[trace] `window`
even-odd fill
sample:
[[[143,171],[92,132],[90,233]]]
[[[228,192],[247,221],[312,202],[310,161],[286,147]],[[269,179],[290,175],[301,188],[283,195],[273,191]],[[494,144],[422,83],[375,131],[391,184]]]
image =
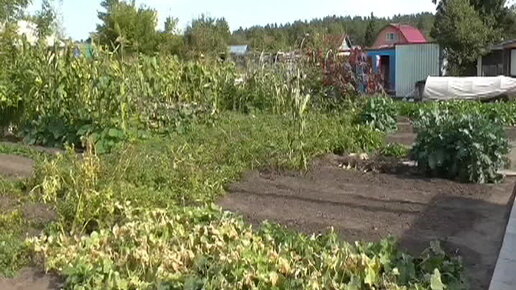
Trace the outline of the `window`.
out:
[[[398,41],[397,40],[397,34],[393,33],[387,33],[386,36],[386,40],[390,42]]]

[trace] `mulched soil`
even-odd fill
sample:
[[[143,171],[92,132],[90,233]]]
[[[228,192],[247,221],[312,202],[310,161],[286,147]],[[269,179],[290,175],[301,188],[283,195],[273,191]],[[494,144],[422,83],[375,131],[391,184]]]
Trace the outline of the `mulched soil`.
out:
[[[514,194],[514,179],[499,185],[482,185],[462,184],[447,180],[422,178],[413,168],[389,160],[369,161],[354,161],[347,158],[332,155],[315,162],[310,171],[304,174],[291,172],[259,171],[249,172],[241,181],[228,187],[230,193],[218,202],[225,209],[240,213],[252,224],[257,225],[267,219],[307,233],[322,233],[332,226],[346,241],[378,241],[389,236],[396,236],[404,250],[417,255],[434,240],[441,240],[445,249],[450,253],[463,256],[471,289],[487,289],[489,284],[503,239]],[[342,169],[352,167],[359,170]]]

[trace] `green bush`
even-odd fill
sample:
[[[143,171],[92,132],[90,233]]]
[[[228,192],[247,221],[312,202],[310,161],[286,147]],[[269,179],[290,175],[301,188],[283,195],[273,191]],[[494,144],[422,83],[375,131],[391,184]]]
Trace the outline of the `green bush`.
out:
[[[502,178],[496,172],[503,167],[506,161],[505,157],[509,150],[509,144],[502,125],[490,120],[485,116],[477,114],[456,115],[447,110],[434,109],[421,115],[420,119],[416,123],[416,129],[418,133],[416,144],[412,152],[413,158],[417,161],[420,168],[431,175],[453,179],[457,179],[463,182],[484,183],[498,182]]]
[[[362,110],[359,115],[359,121],[363,124],[365,124],[376,130],[386,132],[391,132],[397,130],[397,109],[396,105],[393,100],[387,97],[374,97],[368,99]]]

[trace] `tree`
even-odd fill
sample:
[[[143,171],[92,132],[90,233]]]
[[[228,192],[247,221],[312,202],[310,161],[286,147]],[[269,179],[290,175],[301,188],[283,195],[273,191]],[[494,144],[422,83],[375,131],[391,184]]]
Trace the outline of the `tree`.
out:
[[[115,48],[118,46],[127,52],[146,53],[152,53],[156,51],[158,46],[159,36],[156,30],[157,20],[157,12],[152,9],[144,7],[144,6],[137,8],[134,0],[130,2],[115,0],[104,0],[101,4],[104,8],[106,12],[100,12],[98,16],[102,23],[97,26],[97,31],[96,36],[100,44]]]
[[[180,55],[184,54],[184,39],[181,35],[177,34],[177,27],[178,19],[171,17],[167,17],[164,26],[164,31],[160,32],[159,49],[160,53],[167,55]]]
[[[110,45],[114,43],[118,36],[115,30],[115,25],[114,20],[112,16],[113,11],[115,10],[115,6],[119,3],[119,0],[104,0],[101,2],[101,6],[105,11],[98,11],[98,17],[101,22],[102,23],[97,25],[97,31],[96,36],[99,43],[106,45]]]
[[[365,34],[364,40],[367,47],[371,47],[374,44],[377,32],[376,23],[376,19],[373,13],[371,13],[371,15]]]
[[[508,0],[470,0],[469,2],[478,13],[485,24],[493,29],[492,40],[495,42],[513,37],[514,37],[514,27],[516,24],[516,17],[512,11],[508,6]],[[432,0],[435,3],[442,4],[447,0]]]
[[[49,36],[56,30],[56,13],[52,5],[49,0],[43,0],[42,3],[41,10],[37,12],[33,20],[37,26],[38,38],[41,40],[47,39],[45,38]]]
[[[164,26],[164,32],[167,33],[175,33],[177,28],[178,20],[177,18],[174,18],[170,16],[166,18]]]
[[[218,56],[227,53],[227,47],[229,43],[231,35],[228,23],[224,18],[218,19],[207,17],[203,15],[199,18],[193,20],[190,26],[188,26],[185,32],[185,40],[191,54],[195,55],[200,54],[212,56]]]
[[[475,64],[477,59],[492,40],[493,29],[484,22],[480,15],[470,3],[469,0],[442,0],[438,6],[434,26],[432,30],[431,35],[442,47],[445,51],[448,60],[450,73],[457,75],[465,75],[474,73]]]
[[[31,0],[0,0],[0,22],[11,21],[12,21],[16,18],[19,17],[22,11],[27,5],[31,3]]]
[[[370,17],[332,16],[328,16],[321,19],[314,19],[310,21],[296,21],[292,23],[284,24],[280,25],[274,24],[263,26],[255,26],[248,28],[239,29],[233,32],[231,42],[233,44],[249,44],[254,50],[276,52],[279,50],[289,50],[299,48],[301,42],[305,37],[308,32],[311,35],[330,36],[329,38],[340,35],[347,34],[355,45],[365,46],[365,35],[370,21]],[[375,30],[373,34],[373,39],[380,28],[390,23],[402,23],[420,27],[428,35],[433,26],[434,14],[426,12],[417,14],[399,15],[389,18],[383,18],[375,17]]]

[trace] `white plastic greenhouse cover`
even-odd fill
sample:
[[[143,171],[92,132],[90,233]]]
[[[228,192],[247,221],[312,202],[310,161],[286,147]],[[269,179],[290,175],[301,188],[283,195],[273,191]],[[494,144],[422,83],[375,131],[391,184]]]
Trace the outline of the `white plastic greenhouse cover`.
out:
[[[423,97],[433,100],[450,100],[454,99],[475,100],[487,99],[503,95],[512,96],[516,95],[516,79],[499,75],[498,77],[428,77],[426,82]]]

